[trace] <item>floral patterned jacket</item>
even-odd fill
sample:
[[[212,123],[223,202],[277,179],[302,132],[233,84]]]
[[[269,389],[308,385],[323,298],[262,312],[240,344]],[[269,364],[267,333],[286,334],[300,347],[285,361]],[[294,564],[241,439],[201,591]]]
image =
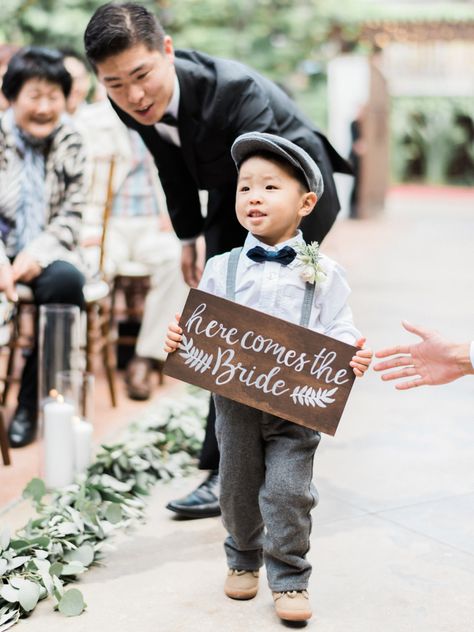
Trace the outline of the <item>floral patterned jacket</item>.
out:
[[[80,134],[67,124],[63,122],[54,137],[46,161],[45,177],[46,195],[48,202],[44,231],[29,243],[25,249],[43,268],[56,260],[64,260],[81,267],[81,259],[78,248],[78,242],[83,208],[86,196],[86,185],[84,173],[86,156]],[[8,258],[15,254],[11,249],[12,244],[9,238],[15,225],[17,207],[21,186],[21,157],[14,141],[11,128],[3,116],[0,120],[0,265],[7,262]]]

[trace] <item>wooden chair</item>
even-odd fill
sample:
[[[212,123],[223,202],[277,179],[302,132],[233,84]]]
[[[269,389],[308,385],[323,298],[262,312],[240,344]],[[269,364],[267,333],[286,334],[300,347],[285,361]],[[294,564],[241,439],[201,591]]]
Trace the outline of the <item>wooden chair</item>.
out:
[[[146,267],[140,264],[126,262],[118,271],[113,280],[112,287],[112,304],[111,311],[112,325],[116,333],[115,341],[117,346],[117,362],[119,368],[124,368],[133,355],[143,314],[144,303],[150,287],[151,277]]]
[[[85,347],[84,345],[86,371],[93,371],[93,359],[96,354],[101,353],[107,380],[112,407],[117,405],[116,399],[115,376],[113,362],[113,344],[110,334],[110,288],[105,281],[98,280],[86,283],[83,290],[86,304],[86,315],[87,321]],[[31,289],[27,285],[17,284],[17,290],[19,297],[16,314],[14,318],[11,336],[8,346],[8,354],[6,375],[0,378],[4,383],[0,404],[5,407],[11,384],[19,379],[15,375],[17,351],[31,348],[35,336],[36,310]],[[25,322],[29,315],[33,315],[29,323]]]
[[[6,406],[7,399],[11,384],[19,380],[15,375],[17,357],[18,353],[27,353],[32,348],[36,335],[36,310],[33,299],[33,294],[31,290],[28,286],[21,284],[17,284],[18,301],[16,307],[14,315],[12,319],[9,340],[5,346],[7,350],[6,372],[0,379],[3,384],[3,389],[0,401],[2,407]]]
[[[115,344],[117,348],[117,359],[121,347],[131,347],[131,356],[137,340],[137,332],[143,316],[143,304],[147,293],[150,288],[151,276],[146,266],[140,263],[131,261],[125,261],[120,265],[111,282],[111,297],[110,326],[115,332]],[[109,174],[107,186],[107,199],[104,213],[99,265],[99,272],[101,276],[105,276],[106,239],[112,207],[113,197],[113,177],[116,158],[109,158],[112,170]],[[134,332],[122,333],[121,326],[122,322],[136,325]],[[128,299],[131,293],[139,300],[130,305]],[[164,379],[160,371],[160,385]],[[100,161],[100,157],[95,160]]]
[[[9,452],[9,446],[8,439],[5,427],[4,417],[3,413],[3,409],[0,408],[0,447],[3,461],[4,465],[10,465],[11,463]]]

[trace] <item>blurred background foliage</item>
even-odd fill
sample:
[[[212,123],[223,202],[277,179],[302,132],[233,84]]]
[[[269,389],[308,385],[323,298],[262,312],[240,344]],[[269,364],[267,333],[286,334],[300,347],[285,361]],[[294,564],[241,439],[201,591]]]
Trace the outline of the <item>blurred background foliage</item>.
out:
[[[344,0],[343,4],[329,0],[138,0],[157,14],[167,31],[173,36],[176,47],[195,48],[217,56],[233,58],[248,64],[275,80],[295,98],[307,115],[323,129],[327,127],[326,63],[341,50],[369,52],[368,46],[359,40],[359,26],[364,21],[374,19],[440,19],[461,20],[473,17],[472,0],[459,0],[455,2],[394,2],[370,0]],[[416,99],[397,98],[392,100],[392,152],[393,176],[397,181],[414,180],[472,182],[473,176],[456,166],[462,154],[472,162],[472,147],[473,107],[467,99],[420,98]],[[23,44],[30,43],[73,47],[82,53],[84,29],[94,10],[104,3],[99,0],[1,0],[0,42]]]
[[[392,178],[399,182],[424,182],[436,184],[448,181],[454,184],[469,185],[474,184],[474,104],[471,98],[463,97],[399,97],[392,98],[391,107]]]

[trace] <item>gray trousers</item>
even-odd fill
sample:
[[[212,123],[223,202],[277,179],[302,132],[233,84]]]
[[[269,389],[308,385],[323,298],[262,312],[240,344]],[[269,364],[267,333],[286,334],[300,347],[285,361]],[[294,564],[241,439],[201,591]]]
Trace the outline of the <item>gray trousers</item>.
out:
[[[229,568],[245,570],[256,570],[265,562],[269,586],[272,591],[280,592],[306,589],[312,568],[306,557],[310,545],[311,519],[310,512],[317,503],[318,497],[312,479],[314,454],[321,438],[318,432],[214,394],[216,406],[216,434],[220,452],[220,503],[224,525],[228,533],[224,546]]]

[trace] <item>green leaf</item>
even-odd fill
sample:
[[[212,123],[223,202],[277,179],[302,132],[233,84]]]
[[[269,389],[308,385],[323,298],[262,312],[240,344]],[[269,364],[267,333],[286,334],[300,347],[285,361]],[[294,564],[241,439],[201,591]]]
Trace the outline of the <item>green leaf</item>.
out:
[[[80,574],[87,570],[81,562],[76,560],[77,561],[72,561],[62,566],[61,576],[70,575],[75,575]]]
[[[94,558],[94,549],[92,545],[85,543],[75,550],[68,552],[64,557],[67,562],[77,561],[81,562],[83,566],[88,567],[93,562]]]
[[[58,604],[59,611],[64,615],[69,617],[73,616],[77,616],[81,614],[84,610],[85,606],[84,600],[81,592],[77,589],[73,588],[65,592]]]
[[[25,579],[21,580],[21,584],[19,590],[19,601],[24,610],[28,612],[34,609],[39,599],[40,593],[40,587],[35,583],[31,581]]]
[[[115,524],[119,523],[122,519],[122,510],[120,505],[116,503],[111,503],[107,508],[105,515],[106,518],[110,523]]]
[[[0,577],[4,574],[7,569],[8,565],[8,561],[5,559],[0,559]]]
[[[43,480],[38,478],[34,478],[28,483],[23,492],[23,497],[32,499],[36,502],[40,502],[43,497],[46,493],[46,488],[45,484]]]
[[[1,632],[5,631],[11,627],[16,624],[20,616],[20,612],[19,608],[9,607],[5,607],[0,609],[0,628]]]
[[[43,535],[33,539],[31,542],[35,547],[41,548],[43,549],[48,547],[50,543],[50,538],[47,536]]]
[[[53,593],[59,603],[64,593],[64,587],[62,582],[55,574],[53,577]]]
[[[5,584],[0,591],[0,596],[6,601],[11,603],[15,603],[19,601],[19,591],[14,588],[9,584]]]
[[[28,549],[30,546],[30,541],[25,539],[14,539],[16,540],[11,540],[10,545],[10,547],[14,549],[17,552]]]
[[[53,579],[50,574],[42,569],[39,569],[39,573],[45,589],[46,590],[48,594],[52,595],[54,591],[54,584]]]
[[[49,573],[53,576],[59,577],[62,573],[63,566],[64,565],[59,562],[55,562],[51,565]]]
[[[28,540],[26,539],[18,539],[10,541],[10,546],[15,550],[17,554],[26,551],[30,550],[37,547],[40,548],[47,548],[50,542],[50,538],[46,536],[37,536],[39,537],[34,537]]]
[[[22,566],[31,560],[31,556],[19,556],[11,559],[8,565],[8,569],[11,571]]]
[[[121,503],[124,499],[122,496],[116,493],[110,492],[106,490],[105,489],[102,493],[104,500],[106,500],[117,503]]]
[[[101,482],[102,486],[106,489],[108,488],[114,491],[119,492],[129,492],[132,486],[130,483],[125,483],[107,474],[103,474],[101,477]]]
[[[97,507],[96,503],[89,500],[80,500],[75,504],[75,508],[81,513],[84,520],[91,522],[97,522]],[[93,490],[95,494],[97,494],[97,490]],[[100,495],[99,498],[100,501]]]

